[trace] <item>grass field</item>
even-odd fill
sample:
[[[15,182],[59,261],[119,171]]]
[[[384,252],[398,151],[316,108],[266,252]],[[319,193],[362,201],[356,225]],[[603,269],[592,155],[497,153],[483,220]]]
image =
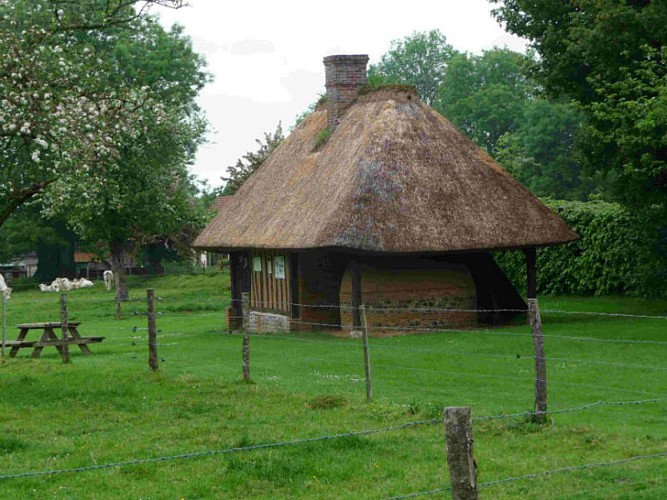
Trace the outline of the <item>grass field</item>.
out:
[[[93,356],[84,356],[74,347],[70,365],[63,365],[54,348],[45,349],[40,360],[32,360],[28,349],[0,361],[0,477],[32,471],[50,471],[324,436],[438,418],[444,406],[471,405],[474,418],[532,410],[533,378],[532,343],[527,325],[476,332],[449,332],[371,339],[374,402],[366,404],[362,342],[320,334],[263,335],[251,337],[251,384],[241,383],[241,336],[228,334],[223,313],[229,302],[228,277],[222,274],[145,279],[135,278],[131,288],[132,301],[124,305],[125,320],[114,320],[113,294],[100,287],[69,293],[70,320],[81,320],[81,334],[106,336],[104,343],[91,345]],[[477,420],[473,426],[480,483],[580,465],[602,463],[667,452],[667,319],[565,313],[553,311],[619,313],[650,316],[667,315],[667,303],[618,297],[606,298],[541,297],[547,359],[550,410],[567,409],[595,402],[661,400],[639,404],[609,405],[550,415],[549,424],[541,427],[522,417]],[[437,423],[384,432],[275,447],[43,476],[0,479],[0,498],[278,498],[382,498],[447,487],[448,481],[442,424]],[[483,498],[667,498],[667,456],[588,468],[480,487]],[[17,323],[59,320],[58,295],[17,289],[8,304],[9,338],[15,338]],[[146,324],[144,299],[146,286],[157,289],[160,369],[156,374],[148,371],[146,339]]]

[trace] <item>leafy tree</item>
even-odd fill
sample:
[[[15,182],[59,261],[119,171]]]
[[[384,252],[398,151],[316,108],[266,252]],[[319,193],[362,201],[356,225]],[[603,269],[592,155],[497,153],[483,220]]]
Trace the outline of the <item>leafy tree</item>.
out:
[[[536,194],[564,199],[583,199],[588,193],[591,185],[581,182],[581,162],[578,156],[577,140],[584,118],[570,103],[550,101],[540,95],[540,86],[527,75],[526,69],[534,62],[532,54],[525,55],[505,49],[494,48],[479,55],[459,54],[451,60],[434,106],[475,142],[498,160],[519,180]]]
[[[57,181],[75,183],[86,182],[91,190],[102,189],[105,171],[98,166],[100,160],[118,156],[120,146],[128,138],[136,138],[144,132],[143,112],[160,114],[162,105],[153,98],[151,85],[137,85],[136,81],[118,78],[122,64],[113,48],[116,38],[131,35],[138,22],[145,18],[145,9],[154,4],[180,7],[183,0],[84,0],[77,2],[66,0],[13,0],[0,2],[0,98],[0,228],[16,209]],[[142,6],[135,11],[135,4]]]
[[[667,3],[632,0],[581,0],[566,2],[555,2],[547,0],[489,0],[502,5],[494,10],[496,17],[505,24],[510,32],[528,38],[540,56],[533,71],[551,95],[571,97],[580,104],[588,119],[583,139],[587,149],[586,167],[593,174],[605,176],[614,183],[616,197],[628,205],[648,209],[655,204],[661,207],[663,216],[667,221],[667,92]]]
[[[105,51],[112,52],[118,62],[117,73],[109,79],[112,86],[117,82],[129,82],[134,87],[151,89],[151,101],[156,104],[138,115],[143,127],[135,135],[122,137],[117,148],[117,153],[97,160],[95,168],[104,173],[97,188],[91,192],[89,183],[71,182],[71,178],[57,178],[50,186],[44,197],[48,214],[62,214],[85,241],[106,241],[111,252],[113,269],[117,279],[117,296],[127,298],[125,278],[125,255],[139,245],[174,239],[202,223],[204,215],[195,199],[196,189],[187,169],[203,139],[206,123],[195,103],[195,96],[209,78],[203,71],[204,60],[193,52],[190,41],[178,26],[167,32],[153,18],[141,17],[133,21],[133,28],[103,42]]]
[[[495,49],[484,52],[481,56],[460,54],[452,58],[439,90],[434,106],[438,111],[449,119],[475,142],[493,155],[499,138],[504,134],[515,130],[522,119],[525,107],[536,90],[534,84],[525,77],[524,68],[530,59],[526,56],[506,49]]]
[[[233,195],[243,184],[263,163],[280,144],[284,139],[284,137],[281,123],[278,123],[276,130],[272,133],[264,133],[264,141],[256,138],[256,142],[259,147],[256,151],[251,151],[247,153],[241,158],[237,160],[236,164],[227,168],[228,177],[221,177],[227,183],[221,195]]]
[[[371,65],[369,72],[369,82],[374,83],[406,83],[413,84],[417,89],[422,100],[428,104],[432,104],[445,76],[448,64],[452,58],[457,52],[448,44],[445,36],[438,30],[432,30],[427,32],[415,32],[411,35],[401,40],[392,41],[389,51],[384,54],[377,65]]]
[[[539,196],[547,196],[559,199],[585,200],[593,190],[593,185],[590,179],[586,179],[582,171],[581,150],[578,142],[584,122],[584,118],[579,110],[569,103],[560,103],[541,98],[537,98],[528,102],[514,132],[502,135],[496,145],[495,158],[519,180],[535,194]]]
[[[45,219],[41,213],[41,203],[27,203],[20,207],[7,222],[0,233],[0,261],[8,261],[13,257],[27,254],[33,252],[37,252],[38,264],[36,278],[43,282],[51,282],[56,276],[73,276],[75,271],[74,253],[77,236],[67,227],[65,219]]]

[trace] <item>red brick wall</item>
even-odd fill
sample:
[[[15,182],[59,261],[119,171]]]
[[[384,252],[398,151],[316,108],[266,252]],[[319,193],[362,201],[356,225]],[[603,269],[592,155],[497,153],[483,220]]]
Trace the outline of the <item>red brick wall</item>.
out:
[[[367,307],[367,318],[370,334],[408,333],[420,329],[454,328],[474,326],[478,320],[475,312],[415,311],[411,309],[459,309],[474,310],[476,306],[476,288],[470,273],[465,265],[452,263],[443,263],[434,268],[432,261],[429,268],[419,268],[419,263],[411,262],[409,268],[397,269],[383,269],[366,264],[361,266],[362,301]],[[344,333],[352,329],[351,292],[351,276],[349,269],[344,273],[340,291],[341,321]]]
[[[338,121],[350,104],[358,97],[357,92],[359,87],[367,83],[367,74],[366,67],[369,59],[367,55],[335,55],[324,58],[326,85],[327,92],[328,114],[327,126],[332,132],[336,127]]]

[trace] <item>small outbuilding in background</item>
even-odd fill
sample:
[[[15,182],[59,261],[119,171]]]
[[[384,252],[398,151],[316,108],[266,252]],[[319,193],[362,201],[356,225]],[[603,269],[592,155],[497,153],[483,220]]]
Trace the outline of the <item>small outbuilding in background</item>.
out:
[[[524,301],[498,267],[489,252],[498,249],[523,249],[528,257],[530,295],[534,296],[535,248],[575,240],[578,235],[490,157],[429,106],[421,102],[412,86],[367,87],[366,73],[367,55],[338,55],[325,58],[327,100],[306,117],[238,191],[194,242],[196,248],[230,253],[233,314],[240,317],[242,292],[250,292],[250,310],[246,327],[253,331],[274,331],[359,328],[360,320],[356,307],[362,302],[369,307],[368,324],[372,332],[400,331],[401,327],[447,327],[507,321],[511,315],[502,310],[526,310]],[[418,307],[432,312],[413,311]]]

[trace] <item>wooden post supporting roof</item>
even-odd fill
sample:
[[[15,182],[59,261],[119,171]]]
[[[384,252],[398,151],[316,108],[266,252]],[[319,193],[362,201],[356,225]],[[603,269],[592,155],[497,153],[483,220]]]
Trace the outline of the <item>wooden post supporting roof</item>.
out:
[[[527,295],[528,299],[532,299],[537,298],[536,285],[536,250],[535,246],[530,248],[524,249],[524,253],[526,258],[527,274]]]
[[[360,331],[362,327],[360,308],[362,301],[361,274],[359,263],[353,260],[350,265],[351,275],[352,300],[353,326],[354,331]]]
[[[299,287],[298,255],[297,253],[289,253],[289,277],[290,281],[289,292],[289,297],[291,312],[291,319],[299,319],[300,315],[299,302],[300,302]]]

